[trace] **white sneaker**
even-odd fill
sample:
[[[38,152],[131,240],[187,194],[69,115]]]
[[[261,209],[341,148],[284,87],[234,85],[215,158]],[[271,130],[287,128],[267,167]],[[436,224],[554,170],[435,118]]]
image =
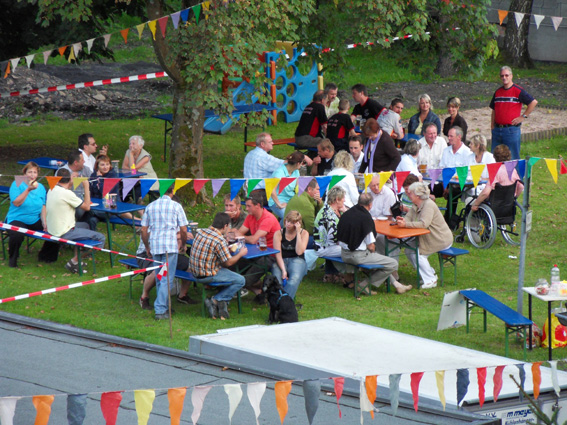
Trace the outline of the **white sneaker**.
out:
[[[432,282],[422,284],[421,287],[423,289],[429,289],[437,287],[437,281]]]

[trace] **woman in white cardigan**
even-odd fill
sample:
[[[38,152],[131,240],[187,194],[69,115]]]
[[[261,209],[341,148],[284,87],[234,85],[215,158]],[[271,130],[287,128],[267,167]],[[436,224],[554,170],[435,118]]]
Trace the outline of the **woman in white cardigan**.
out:
[[[336,175],[344,176],[342,180],[335,185],[341,187],[346,191],[344,205],[349,208],[358,203],[359,193],[357,183],[353,173],[349,170],[352,170],[354,165],[351,155],[346,151],[340,151],[335,156],[333,169],[328,174],[328,176],[338,176]]]

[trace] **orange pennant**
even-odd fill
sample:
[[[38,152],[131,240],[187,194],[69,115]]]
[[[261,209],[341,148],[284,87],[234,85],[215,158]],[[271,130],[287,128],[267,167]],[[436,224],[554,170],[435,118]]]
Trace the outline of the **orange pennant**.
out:
[[[65,46],[61,47],[58,49],[60,56],[63,56],[68,46]]]
[[[537,400],[539,396],[540,391],[541,379],[541,372],[540,367],[542,363],[543,362],[534,362],[531,367],[532,371],[533,381],[533,394],[535,399]]]
[[[508,11],[504,10],[498,10],[498,14],[500,23],[501,26],[503,24],[503,20],[507,17],[508,13]]]
[[[376,398],[377,384],[377,375],[372,375],[374,376],[366,376],[365,383],[366,390],[367,394],[367,396],[371,404],[373,405]],[[372,418],[374,419],[374,412],[372,409],[370,412]]]
[[[63,177],[55,176],[47,176],[45,177],[48,183],[50,189],[52,190],[57,184],[61,179]]]
[[[10,65],[11,65],[9,61],[8,60],[5,73],[3,77],[3,78],[7,78],[7,77],[10,73]]]
[[[282,425],[286,416],[288,411],[288,407],[287,398],[291,390],[292,381],[280,381],[275,384],[275,390],[276,404]]]
[[[51,406],[54,400],[54,395],[39,395],[37,396],[33,396],[32,400],[33,404],[37,411],[37,414],[35,420],[34,425],[46,425],[48,424],[51,412]]]
[[[120,32],[126,44],[127,44],[127,40],[129,31],[131,29],[127,28],[126,29],[120,30]]]
[[[171,423],[173,425],[179,425],[181,416],[183,409],[183,404],[186,394],[186,387],[182,387],[180,388],[174,388],[168,389],[169,411],[170,411]]]

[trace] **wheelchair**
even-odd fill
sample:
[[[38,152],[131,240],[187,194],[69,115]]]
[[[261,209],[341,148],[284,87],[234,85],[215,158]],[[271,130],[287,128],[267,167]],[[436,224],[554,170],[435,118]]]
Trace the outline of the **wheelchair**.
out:
[[[521,224],[516,221],[516,210],[522,207],[516,202],[515,194],[517,181],[514,184],[506,186],[496,184],[495,189],[491,191],[490,197],[483,203],[479,206],[477,211],[472,211],[471,205],[474,199],[462,209],[459,215],[459,221],[464,223],[461,233],[455,237],[455,241],[459,243],[464,242],[464,236],[466,235],[473,246],[480,249],[487,249],[491,247],[494,242],[499,230],[506,243],[515,246],[520,245]]]

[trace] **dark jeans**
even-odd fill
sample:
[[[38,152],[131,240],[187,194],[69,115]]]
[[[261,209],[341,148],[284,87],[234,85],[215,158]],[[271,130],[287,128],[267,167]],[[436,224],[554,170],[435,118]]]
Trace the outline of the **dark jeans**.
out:
[[[511,160],[520,159],[521,128],[520,126],[512,126],[510,127],[503,127],[499,128],[497,127],[492,130],[492,134],[491,149],[493,153],[495,148],[495,147],[501,144],[507,145],[511,152]]]
[[[9,237],[9,267],[17,267],[17,260],[19,256],[19,251],[25,237],[25,234],[19,232],[13,231],[8,231]],[[37,231],[43,231],[43,226],[40,218],[36,223],[29,225],[19,221],[13,221],[8,224],[15,226]]]

